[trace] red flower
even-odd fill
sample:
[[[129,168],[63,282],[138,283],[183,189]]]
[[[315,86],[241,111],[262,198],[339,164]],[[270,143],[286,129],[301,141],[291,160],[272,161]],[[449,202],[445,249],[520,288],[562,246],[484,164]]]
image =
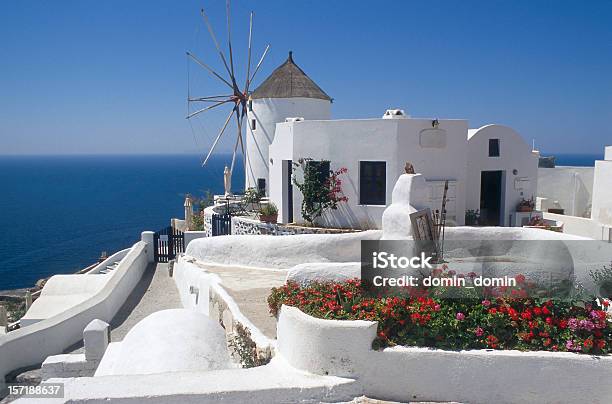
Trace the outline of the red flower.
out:
[[[516,283],[520,285],[524,283],[526,278],[525,277],[525,276],[521,274],[517,274],[519,275],[515,276]]]
[[[498,339],[493,335],[488,335],[486,339],[486,342],[490,347],[495,349],[498,345],[497,346]]]

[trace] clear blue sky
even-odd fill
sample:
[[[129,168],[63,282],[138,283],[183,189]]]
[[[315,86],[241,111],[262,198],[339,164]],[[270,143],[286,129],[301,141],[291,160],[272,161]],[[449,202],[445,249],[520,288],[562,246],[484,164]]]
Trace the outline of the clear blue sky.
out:
[[[237,64],[244,65],[249,10],[255,10],[254,48],[257,59],[268,41],[272,49],[255,84],[259,84],[293,49],[296,62],[334,99],[334,118],[379,117],[387,107],[399,107],[416,117],[467,118],[473,128],[490,122],[511,125],[530,142],[534,137],[540,149],[549,152],[600,153],[612,140],[612,1],[401,1],[380,3],[371,1],[234,1],[232,6]],[[196,141],[186,120],[187,63],[184,51],[189,50],[222,69],[198,10],[203,6],[208,10],[219,37],[225,40],[225,1],[7,0],[0,2],[0,154],[47,153],[113,153],[202,152],[223,120],[220,113],[213,113],[196,122]],[[193,93],[204,95],[218,92],[219,86],[193,65],[191,71]],[[230,150],[229,140],[220,149]]]

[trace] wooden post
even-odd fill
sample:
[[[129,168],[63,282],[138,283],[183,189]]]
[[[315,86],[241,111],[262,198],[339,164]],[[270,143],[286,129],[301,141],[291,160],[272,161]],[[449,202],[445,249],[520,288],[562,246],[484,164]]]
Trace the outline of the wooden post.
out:
[[[26,312],[31,307],[32,303],[32,295],[30,291],[28,290],[25,295]]]

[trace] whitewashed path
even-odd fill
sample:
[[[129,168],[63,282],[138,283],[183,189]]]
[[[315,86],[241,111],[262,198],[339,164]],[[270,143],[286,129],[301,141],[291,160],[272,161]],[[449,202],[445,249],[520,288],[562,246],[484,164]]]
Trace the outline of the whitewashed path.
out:
[[[139,282],[126,301],[112,320],[110,324],[111,328],[111,342],[122,341],[126,334],[140,321],[152,313],[163,310],[177,308],[182,308],[178,291],[174,281],[168,274],[168,263],[158,263],[149,265]],[[82,342],[68,350],[70,353],[82,353]]]

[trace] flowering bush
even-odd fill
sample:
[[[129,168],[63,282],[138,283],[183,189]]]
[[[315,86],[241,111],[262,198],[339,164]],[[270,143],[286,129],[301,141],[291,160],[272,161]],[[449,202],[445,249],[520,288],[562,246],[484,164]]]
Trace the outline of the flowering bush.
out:
[[[368,296],[359,279],[338,283],[313,283],[306,287],[290,282],[278,288],[273,288],[268,300],[271,314],[277,316],[282,304],[293,306],[312,316],[325,319],[378,321],[378,333],[374,347],[401,345],[431,347],[446,349],[478,349],[482,348],[503,349],[565,351],[595,354],[606,354],[611,351],[612,331],[602,306],[608,306],[606,300],[600,308],[595,300],[533,298],[502,296],[479,299],[469,298],[453,299],[425,296],[393,296],[376,298]]]
[[[338,204],[342,202],[347,202],[348,198],[342,193],[342,181],[339,176],[348,172],[347,168],[341,168],[335,171],[329,169],[329,161],[315,161],[311,159],[300,159],[298,163],[294,163],[294,170],[300,168],[303,170],[303,182],[299,182],[296,176],[293,177],[293,182],[303,195],[303,200],[301,210],[302,217],[312,224],[317,218],[321,217],[326,210],[330,209],[334,210],[338,208]]]

